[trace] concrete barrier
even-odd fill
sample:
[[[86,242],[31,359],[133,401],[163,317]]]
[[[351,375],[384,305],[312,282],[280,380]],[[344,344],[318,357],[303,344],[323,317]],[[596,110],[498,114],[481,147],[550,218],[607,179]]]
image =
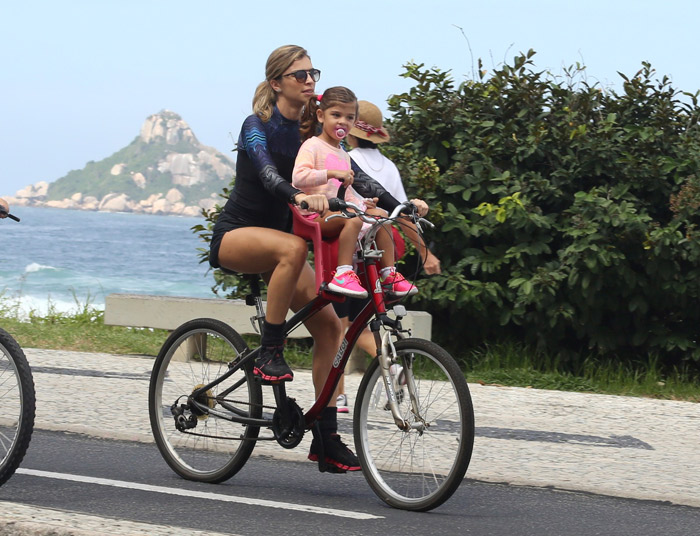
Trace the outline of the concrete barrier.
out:
[[[108,294],[105,301],[104,324],[109,325],[173,330],[185,322],[197,318],[212,318],[220,320],[228,324],[239,333],[248,335],[257,334],[250,319],[255,313],[255,308],[246,305],[244,300],[232,300],[216,298],[199,298],[128,294]],[[431,340],[432,318],[429,313],[422,311],[409,311],[402,321],[403,328],[411,330],[412,336]],[[356,348],[346,370],[350,372],[364,369],[364,353]],[[310,334],[303,325],[289,335],[290,338],[309,338]]]

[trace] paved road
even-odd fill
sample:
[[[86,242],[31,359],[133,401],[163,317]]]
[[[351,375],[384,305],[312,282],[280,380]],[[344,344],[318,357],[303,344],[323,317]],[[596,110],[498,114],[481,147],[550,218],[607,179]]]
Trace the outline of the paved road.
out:
[[[361,474],[321,475],[311,463],[253,457],[237,475],[218,486],[182,480],[168,468],[153,444],[110,440],[75,434],[39,430],[33,435],[32,446],[19,472],[0,490],[0,517],[14,519],[27,510],[37,516],[37,510],[26,505],[41,506],[38,517],[45,527],[44,511],[56,517],[54,523],[69,534],[130,535],[146,536],[191,531],[257,536],[279,536],[281,532],[300,535],[333,533],[351,536],[383,536],[408,531],[415,535],[438,534],[442,536],[539,536],[546,535],[685,536],[697,534],[700,518],[698,508],[533,487],[512,486],[467,480],[445,504],[430,513],[412,513],[389,508],[374,495]],[[48,536],[46,528],[39,533]]]
[[[700,434],[700,405],[693,403],[479,385],[471,384],[476,415],[477,433],[472,461],[467,476],[476,480],[592,492],[598,494],[658,501],[700,507],[700,451],[696,448]],[[37,390],[37,429],[74,432],[105,438],[151,442],[147,410],[147,390],[152,360],[147,358],[29,349],[26,353],[34,373]],[[274,444],[259,444],[254,454],[300,461],[305,459],[310,439],[294,450],[284,450]],[[309,372],[297,371],[289,393],[305,408],[313,399]],[[38,517],[30,510],[11,516],[16,528],[45,518],[45,511]],[[353,393],[361,380],[358,374],[347,378],[348,392]],[[163,533],[178,534],[167,527]],[[52,517],[60,517],[62,513],[52,511]]]

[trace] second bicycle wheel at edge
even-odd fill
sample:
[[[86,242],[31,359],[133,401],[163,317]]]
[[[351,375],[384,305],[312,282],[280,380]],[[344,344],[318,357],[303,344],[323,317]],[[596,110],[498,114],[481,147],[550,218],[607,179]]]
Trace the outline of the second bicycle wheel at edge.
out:
[[[387,396],[377,359],[369,365],[358,390],[354,419],[354,441],[365,478],[375,493],[389,505],[406,510],[425,511],[439,506],[453,494],[462,482],[471,458],[474,438],[474,419],[472,401],[464,375],[450,354],[433,342],[420,339],[405,339],[396,342],[397,364],[412,367],[420,416],[414,415],[405,382],[397,381],[397,397],[401,416],[411,424],[419,425],[419,416],[425,424],[420,431],[417,426],[407,431],[398,428],[387,405]]]
[[[192,411],[187,403],[188,396],[197,389],[208,384],[228,371],[228,365],[243,353],[247,347],[240,335],[225,323],[212,319],[196,319],[183,324],[168,337],[155,362],[149,386],[149,412],[153,434],[159,450],[170,467],[183,478],[202,482],[217,483],[230,478],[245,464],[254,448],[259,428],[236,423],[211,415],[202,415]],[[262,394],[260,384],[253,380],[252,364],[240,370],[207,392],[200,402],[211,405],[213,411],[223,411],[222,402],[240,414],[256,418],[262,415]],[[197,424],[184,432],[177,429],[172,409],[173,405],[183,410],[183,415]],[[233,390],[222,398],[220,393],[234,386]]]
[[[2,410],[0,417],[0,485],[7,481],[14,473],[24,457],[32,437],[35,415],[35,392],[32,373],[24,353],[19,345],[9,333],[0,328],[0,406]]]

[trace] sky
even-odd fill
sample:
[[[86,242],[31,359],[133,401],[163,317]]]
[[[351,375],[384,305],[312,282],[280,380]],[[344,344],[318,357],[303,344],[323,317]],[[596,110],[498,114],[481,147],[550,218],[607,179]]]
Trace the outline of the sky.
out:
[[[17,190],[40,181],[51,182],[91,161],[104,159],[133,141],[146,117],[167,108],[181,115],[201,142],[229,155],[244,119],[250,113],[254,89],[264,78],[265,63],[270,52],[280,45],[297,44],[308,50],[314,66],[323,72],[317,90],[336,85],[348,86],[362,99],[376,103],[385,113],[388,96],[409,90],[411,83],[400,76],[409,61],[451,72],[457,83],[473,77],[479,57],[489,70],[511,60],[518,54],[534,48],[536,69],[562,74],[564,67],[584,63],[588,80],[616,90],[621,86],[618,71],[632,76],[647,60],[661,77],[668,76],[676,89],[692,92],[700,90],[700,70],[697,66],[699,3],[695,0],[572,0],[429,0],[389,0],[325,2],[201,0],[3,0],[0,15],[0,196],[14,195]]]

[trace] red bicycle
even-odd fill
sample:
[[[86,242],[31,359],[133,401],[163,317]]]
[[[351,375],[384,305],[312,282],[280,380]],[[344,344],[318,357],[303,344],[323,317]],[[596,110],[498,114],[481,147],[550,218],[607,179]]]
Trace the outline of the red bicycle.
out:
[[[401,509],[424,511],[437,507],[449,498],[462,482],[471,458],[474,436],[473,406],[464,374],[450,354],[432,341],[414,338],[400,324],[407,311],[396,298],[382,291],[377,266],[380,255],[373,238],[385,224],[399,224],[402,218],[410,218],[419,229],[430,222],[419,217],[410,202],[399,206],[387,217],[375,217],[344,201],[333,200],[332,210],[341,210],[339,217],[358,217],[373,225],[362,240],[357,271],[366,289],[373,289],[372,298],[348,329],[320,395],[305,412],[286,392],[285,382],[263,386],[253,374],[253,364],[259,349],[250,349],[241,336],[227,324],[213,319],[195,319],[180,326],[169,336],[154,363],[149,390],[149,412],[153,434],[163,458],[178,475],[191,480],[216,483],[229,479],[243,467],[259,440],[275,441],[285,448],[295,448],[309,429],[318,434],[318,418],[322,409],[329,403],[355,343],[363,329],[369,325],[377,343],[377,355],[368,368],[358,390],[353,418],[354,443],[364,476],[375,493],[388,504]],[[319,294],[286,322],[287,334],[332,301],[344,301],[345,297],[327,290],[333,244],[322,240],[318,226],[295,215],[295,232],[313,241]],[[261,329],[264,311],[256,278],[247,303],[257,309],[251,320]],[[331,470],[319,455],[319,470]],[[271,389],[274,403],[265,402]],[[264,437],[259,434],[261,429],[272,431]]]

